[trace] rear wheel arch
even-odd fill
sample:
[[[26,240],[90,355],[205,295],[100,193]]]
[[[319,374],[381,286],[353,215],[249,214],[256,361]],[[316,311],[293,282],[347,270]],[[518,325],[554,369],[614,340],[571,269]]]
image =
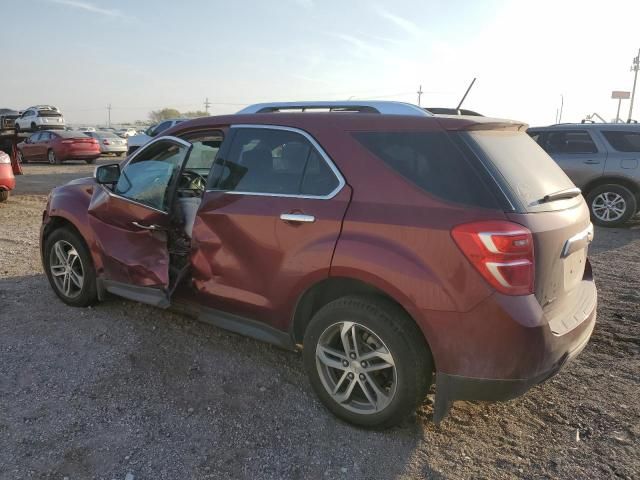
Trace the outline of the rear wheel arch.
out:
[[[632,192],[636,198],[640,201],[640,184],[628,178],[608,175],[606,176],[599,177],[589,182],[582,190],[583,195],[586,197],[594,189],[603,185],[611,184],[623,186]]]
[[[378,301],[387,301],[403,311],[412,322],[424,341],[425,347],[430,357],[433,357],[428,339],[416,321],[414,317],[396,298],[372,284],[351,277],[329,277],[313,285],[302,294],[297,302],[290,329],[294,343],[301,344],[308,326],[314,315],[324,306],[331,302],[340,298],[355,295],[363,297],[369,297]],[[431,358],[432,363],[435,367],[435,359]]]

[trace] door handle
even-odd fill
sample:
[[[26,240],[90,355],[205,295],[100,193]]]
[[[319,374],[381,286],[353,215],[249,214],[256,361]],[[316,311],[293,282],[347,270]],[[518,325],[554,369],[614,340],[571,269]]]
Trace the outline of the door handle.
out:
[[[160,226],[156,225],[146,225],[136,222],[138,221],[134,221],[133,220],[132,225],[141,229],[155,231],[164,230],[164,228]]]
[[[284,213],[280,215],[280,219],[286,222],[309,223],[315,222],[315,217],[311,215],[301,214]]]

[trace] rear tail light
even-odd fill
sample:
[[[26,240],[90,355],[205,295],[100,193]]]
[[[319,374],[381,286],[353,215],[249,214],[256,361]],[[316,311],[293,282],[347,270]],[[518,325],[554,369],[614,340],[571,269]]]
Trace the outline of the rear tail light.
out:
[[[515,223],[504,221],[484,221],[460,225],[453,228],[451,233],[454,240],[463,253],[485,280],[499,292],[509,295],[525,295],[534,293],[535,274],[533,238],[531,232],[527,228]]]
[[[68,140],[62,140],[62,142],[60,143],[66,144],[70,144],[74,143],[74,140],[70,139],[66,139]]]

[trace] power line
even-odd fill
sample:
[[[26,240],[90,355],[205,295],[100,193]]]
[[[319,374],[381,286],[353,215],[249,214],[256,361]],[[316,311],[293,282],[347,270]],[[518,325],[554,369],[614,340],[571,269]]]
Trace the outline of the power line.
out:
[[[209,112],[209,108],[211,104],[211,101],[210,103],[207,96],[204,103],[205,111],[207,114],[208,116]]]

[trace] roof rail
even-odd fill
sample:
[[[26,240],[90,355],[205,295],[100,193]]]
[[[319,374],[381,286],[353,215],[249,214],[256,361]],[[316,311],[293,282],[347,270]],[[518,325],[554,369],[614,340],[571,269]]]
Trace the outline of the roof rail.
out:
[[[236,113],[241,114],[270,113],[292,110],[306,111],[319,109],[332,111],[347,112],[374,113],[378,114],[393,115],[432,116],[432,114],[415,105],[403,102],[385,101],[302,101],[300,102],[276,102],[253,104]]]

